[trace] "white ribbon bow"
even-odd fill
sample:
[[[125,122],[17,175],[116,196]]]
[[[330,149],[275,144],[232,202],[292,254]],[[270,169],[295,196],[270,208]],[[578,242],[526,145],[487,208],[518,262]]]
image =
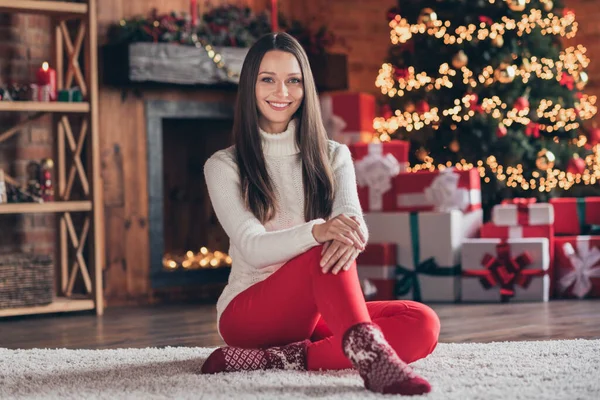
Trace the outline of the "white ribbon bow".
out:
[[[458,187],[459,175],[454,173],[454,168],[446,168],[435,177],[430,186],[426,188],[424,193],[426,199],[429,204],[433,204],[436,211],[445,212],[455,210],[459,210],[463,211],[467,209],[469,205],[469,190]]]
[[[401,173],[401,166],[397,159],[391,154],[383,154],[383,144],[379,143],[372,143],[368,145],[369,147],[369,153],[355,164],[356,177],[358,186],[367,186],[369,189],[369,208],[373,210],[381,210],[383,207],[382,195],[392,188],[392,178]]]
[[[329,138],[333,140],[336,140],[346,127],[347,125],[343,118],[333,114],[333,99],[329,96],[323,96],[320,98],[322,117],[324,126]]]
[[[563,251],[570,261],[573,269],[564,274],[559,280],[560,291],[564,291],[573,285],[573,294],[582,299],[592,288],[591,278],[596,277],[600,277],[600,251],[597,247],[589,248],[589,241],[586,240],[577,242],[577,253],[569,242],[563,245]]]

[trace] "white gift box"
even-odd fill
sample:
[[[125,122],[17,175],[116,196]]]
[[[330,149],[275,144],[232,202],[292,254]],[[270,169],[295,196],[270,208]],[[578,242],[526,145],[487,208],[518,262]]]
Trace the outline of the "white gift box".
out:
[[[468,302],[534,301],[545,302],[549,300],[550,286],[549,268],[550,264],[549,242],[547,238],[514,238],[505,241],[501,239],[469,239],[464,241],[461,254],[463,275],[461,282],[462,302]],[[511,264],[515,262],[522,269],[518,271],[511,271]],[[508,257],[500,256],[502,250],[508,248],[509,252]],[[493,282],[486,281],[486,275]],[[481,276],[471,276],[479,273]],[[514,295],[507,294],[512,291]]]
[[[511,226],[528,225],[532,226],[539,225],[552,225],[554,222],[554,209],[552,205],[547,203],[534,203],[532,204],[524,205],[520,206],[515,204],[502,204],[494,206],[492,212],[492,220],[495,225],[500,226]]]
[[[399,294],[397,298],[410,299],[426,302],[457,302],[460,298],[460,249],[464,239],[477,236],[483,223],[483,214],[481,209],[465,213],[456,210],[448,212],[425,212],[413,213],[403,212],[365,213],[365,220],[368,226],[370,243],[395,243],[397,248],[397,263],[406,274],[397,277],[400,288],[409,286],[413,289],[406,293]],[[415,264],[415,256],[419,258]],[[435,264],[428,261],[433,260]]]

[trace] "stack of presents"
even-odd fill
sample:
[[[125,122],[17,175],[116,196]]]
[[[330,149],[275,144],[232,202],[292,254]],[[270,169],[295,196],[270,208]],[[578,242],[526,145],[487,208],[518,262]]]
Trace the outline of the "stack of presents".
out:
[[[367,300],[409,299],[427,303],[442,302],[492,302],[547,301],[551,298],[579,298],[600,297],[600,235],[591,234],[596,226],[600,227],[600,197],[572,198],[556,198],[547,203],[538,203],[533,199],[509,199],[493,208],[491,221],[484,224],[481,206],[481,179],[477,169],[406,172],[410,145],[405,141],[371,142],[375,102],[369,94],[341,92],[327,94],[321,105],[331,139],[349,145],[354,160],[360,201],[370,233],[369,244],[357,259],[358,271]]]

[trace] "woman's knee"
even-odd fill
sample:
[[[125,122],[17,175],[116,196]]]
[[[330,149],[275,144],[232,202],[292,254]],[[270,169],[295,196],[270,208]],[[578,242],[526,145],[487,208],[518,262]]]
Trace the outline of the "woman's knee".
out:
[[[422,345],[423,357],[424,357],[431,353],[435,348],[438,342],[441,325],[439,318],[433,309],[423,303],[415,302],[409,302],[408,306],[413,317],[416,322],[414,328],[415,333]]]

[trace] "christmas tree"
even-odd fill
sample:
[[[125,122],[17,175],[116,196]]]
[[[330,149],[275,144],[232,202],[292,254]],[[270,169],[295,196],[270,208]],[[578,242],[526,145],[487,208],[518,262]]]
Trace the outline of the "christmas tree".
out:
[[[599,150],[600,130],[593,127],[591,119],[597,111],[595,97],[586,95],[583,90],[588,80],[585,70],[589,61],[582,46],[566,47],[564,41],[575,36],[577,29],[574,13],[557,0],[403,0],[388,15],[392,43],[387,60],[380,70],[375,84],[381,89],[382,116],[375,119],[374,126],[381,140],[399,139],[411,141],[411,170],[442,168],[449,166],[460,168],[478,168],[482,178],[484,207],[488,208],[503,198],[522,197],[537,197],[544,200],[551,196],[581,195],[597,189],[600,176]]]

